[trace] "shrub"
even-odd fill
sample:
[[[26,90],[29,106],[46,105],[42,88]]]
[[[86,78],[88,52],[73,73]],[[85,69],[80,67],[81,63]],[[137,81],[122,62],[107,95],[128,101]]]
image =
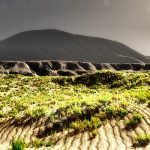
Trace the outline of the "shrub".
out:
[[[89,128],[92,129],[96,129],[100,127],[102,123],[101,124],[101,120],[97,117],[91,117],[90,125]]]
[[[144,118],[142,117],[144,116],[139,113],[134,113],[132,117],[129,121],[125,122],[125,126],[127,130],[128,129],[134,128],[140,123],[142,118]]]
[[[18,110],[17,109],[13,109],[9,115],[11,116],[9,117],[15,118],[18,114]]]
[[[12,147],[12,150],[24,150],[27,145],[22,139],[13,139],[11,143]]]
[[[46,108],[44,107],[40,107],[33,110],[30,110],[30,109],[25,113],[33,118],[37,119],[46,115]]]
[[[134,119],[132,120],[137,120],[139,123],[143,117],[143,115],[139,113],[134,113],[132,117]]]
[[[111,106],[105,107],[107,108],[103,111],[105,111],[106,117],[110,118],[117,117],[123,117],[127,115],[128,113],[128,111],[120,106],[117,106],[113,105]]]
[[[123,117],[127,115],[128,113],[128,111],[126,109],[122,108],[121,107],[118,111],[118,116]]]
[[[74,129],[76,132],[80,132],[84,131],[87,125],[86,124],[86,120],[83,121],[79,120],[80,121],[76,121],[70,124],[70,127]]]
[[[111,103],[111,99],[109,97],[105,97],[101,99],[98,101],[104,105],[109,105]]]
[[[135,140],[137,143],[138,144],[142,146],[148,145],[150,142],[150,135],[146,135],[148,134],[144,135],[140,135],[135,138]]]
[[[91,130],[91,131],[100,127],[102,123],[101,124],[101,120],[97,117],[91,117],[91,120],[88,120],[86,119],[82,121],[80,120],[74,122],[70,124],[71,129],[72,128],[77,132],[82,132],[87,130]]]
[[[146,103],[150,98],[150,96],[148,92],[147,93],[145,92],[139,92],[137,96],[138,101],[141,103]]]
[[[0,111],[0,118],[3,118],[5,115],[3,111]]]
[[[75,78],[74,83],[77,84],[83,84],[87,86],[91,86],[101,84],[111,85],[110,86],[114,83],[113,82],[123,79],[123,75],[122,77],[121,73],[117,72],[109,71],[100,71],[102,72],[98,72],[93,74],[86,74]]]
[[[108,106],[110,107],[106,107],[105,112],[107,116],[107,117],[111,117],[116,116],[117,110],[118,109],[114,106]]]
[[[53,141],[43,141],[40,139],[35,138],[35,139],[32,140],[31,143],[32,146],[38,148],[43,146],[46,147],[50,147],[54,144]]]

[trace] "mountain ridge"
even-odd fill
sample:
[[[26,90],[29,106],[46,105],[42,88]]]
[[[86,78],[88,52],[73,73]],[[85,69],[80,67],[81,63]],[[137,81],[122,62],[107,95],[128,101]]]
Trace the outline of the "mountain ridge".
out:
[[[20,61],[29,60],[55,60],[76,61],[92,62],[99,63],[146,63],[150,62],[149,57],[145,56],[125,45],[121,43],[107,39],[87,36],[74,34],[54,29],[47,29],[43,30],[34,30],[26,31],[19,33],[4,40],[0,41],[0,60],[22,60]]]

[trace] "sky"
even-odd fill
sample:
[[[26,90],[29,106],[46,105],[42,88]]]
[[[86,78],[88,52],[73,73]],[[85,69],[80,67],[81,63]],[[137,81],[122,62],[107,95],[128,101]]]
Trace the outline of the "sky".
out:
[[[150,0],[0,0],[0,40],[4,39],[15,34],[23,31],[41,29],[57,29],[62,30],[73,33],[78,34],[100,37],[109,39],[121,42],[136,50],[145,55],[150,55]]]

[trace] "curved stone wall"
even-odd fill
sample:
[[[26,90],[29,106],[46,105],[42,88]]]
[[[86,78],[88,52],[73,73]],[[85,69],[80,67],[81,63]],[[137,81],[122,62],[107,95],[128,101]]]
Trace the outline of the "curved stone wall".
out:
[[[148,64],[113,64],[101,63],[99,64],[87,62],[83,62],[65,61],[57,61],[51,60],[53,61],[48,61],[44,60],[46,61],[1,61],[0,64],[0,73],[3,74],[14,74],[33,75],[44,75],[42,76],[48,75],[59,76],[63,76],[80,75],[89,72],[94,72],[98,70],[120,70],[139,71],[150,71],[150,63]]]

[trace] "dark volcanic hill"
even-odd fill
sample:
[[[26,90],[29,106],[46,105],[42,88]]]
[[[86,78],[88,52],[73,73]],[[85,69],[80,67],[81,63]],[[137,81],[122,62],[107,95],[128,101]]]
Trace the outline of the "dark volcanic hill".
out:
[[[146,57],[150,63],[150,56],[146,56]]]
[[[101,38],[78,35],[68,33],[61,31],[50,29],[48,30],[36,30],[23,32],[15,35],[0,42],[0,60],[23,60],[55,60],[78,61],[90,62],[103,63],[138,63],[142,62],[146,63],[150,61],[147,57],[124,45],[118,42],[105,39]]]

